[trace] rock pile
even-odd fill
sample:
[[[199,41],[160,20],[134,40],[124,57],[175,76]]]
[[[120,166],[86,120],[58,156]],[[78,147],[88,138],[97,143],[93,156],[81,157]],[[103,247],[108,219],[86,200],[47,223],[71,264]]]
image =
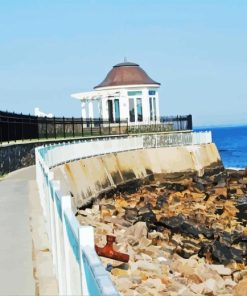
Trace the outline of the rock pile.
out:
[[[95,241],[98,246],[103,247],[107,241],[105,235],[113,234],[116,238],[115,250],[130,255],[129,264],[109,259],[101,258],[122,295],[246,295],[247,279],[246,259],[247,251],[247,170],[240,171],[226,170],[215,175],[207,175],[202,178],[195,176],[171,179],[164,179],[141,186],[134,193],[122,192],[116,192],[110,197],[105,197],[99,200],[90,208],[83,210],[78,210],[77,217],[81,224],[92,224],[95,228]]]

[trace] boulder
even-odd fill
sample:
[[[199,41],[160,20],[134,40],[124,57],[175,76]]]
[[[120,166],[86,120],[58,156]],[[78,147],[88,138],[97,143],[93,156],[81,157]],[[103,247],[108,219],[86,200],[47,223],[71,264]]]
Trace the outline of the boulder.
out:
[[[128,228],[125,233],[125,236],[132,236],[137,240],[141,240],[139,239],[145,238],[147,237],[148,231],[147,227],[146,222],[142,222],[140,221]]]
[[[124,277],[129,277],[129,275],[128,270],[121,269],[117,268],[113,268],[111,271],[111,273],[113,276]]]
[[[135,208],[127,208],[126,207],[125,212],[124,218],[127,220],[132,222],[137,221],[138,210]]]
[[[238,283],[233,289],[233,296],[247,296],[247,279],[244,279]]]
[[[228,268],[223,265],[215,265],[211,264],[213,265],[207,265],[209,268],[215,271],[220,275],[224,276],[231,275],[232,272],[230,268]]]
[[[199,294],[204,294],[209,295],[207,294],[213,295],[217,295],[217,290],[218,292],[219,288],[216,280],[212,279],[209,279],[204,282],[200,284],[192,284],[190,287],[190,288],[194,293]]]

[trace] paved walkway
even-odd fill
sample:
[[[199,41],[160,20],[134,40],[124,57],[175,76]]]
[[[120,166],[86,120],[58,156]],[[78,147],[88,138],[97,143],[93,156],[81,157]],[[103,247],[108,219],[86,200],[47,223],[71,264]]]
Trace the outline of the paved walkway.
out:
[[[32,239],[30,230],[29,215],[29,185],[35,178],[35,168],[33,166],[28,168],[16,171],[0,181],[0,233],[1,237],[0,242],[0,294],[5,296],[10,295],[35,295],[35,282],[33,276],[32,251]]]

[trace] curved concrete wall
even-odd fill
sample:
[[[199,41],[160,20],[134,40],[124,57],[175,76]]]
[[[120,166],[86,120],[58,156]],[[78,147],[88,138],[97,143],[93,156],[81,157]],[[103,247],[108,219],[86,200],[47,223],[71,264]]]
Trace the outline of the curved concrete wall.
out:
[[[222,166],[221,159],[215,144],[203,144],[199,145],[171,147],[154,148],[114,153],[79,160],[61,165],[53,169],[55,179],[61,180],[61,190],[63,194],[72,194],[74,206],[79,207],[84,205],[103,191],[115,187],[120,184],[136,179],[141,179],[151,175],[184,172],[196,172],[201,176],[206,168],[216,166]]]

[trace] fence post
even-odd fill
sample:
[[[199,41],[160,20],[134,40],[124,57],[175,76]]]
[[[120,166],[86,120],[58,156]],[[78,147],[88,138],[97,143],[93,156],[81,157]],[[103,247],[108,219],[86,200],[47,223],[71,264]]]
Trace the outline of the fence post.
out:
[[[121,122],[119,117],[119,136],[121,133]]]
[[[72,127],[73,139],[75,137],[74,128],[74,117],[72,117]]]
[[[13,121],[14,127],[14,140],[16,143],[16,137],[17,139],[16,134],[16,128],[18,124],[18,121],[15,121],[16,120],[18,119],[13,119],[14,121]]]
[[[110,117],[108,123],[109,127],[108,125],[109,131],[108,129],[109,136],[111,134],[110,121]]]
[[[99,118],[99,134],[101,135],[102,134],[101,127],[101,118]]]
[[[187,126],[189,130],[192,130],[193,128],[192,119],[192,115],[188,115],[187,118]]]
[[[23,142],[23,118],[21,118],[21,139]],[[21,115],[22,115],[22,114],[21,113]]]
[[[129,131],[128,118],[127,119],[127,133],[129,136]]]
[[[71,279],[72,273],[70,265],[69,256],[67,251],[70,247],[67,234],[66,227],[65,214],[66,210],[71,210],[71,197],[69,196],[61,196],[62,217],[62,224],[64,243],[64,247],[65,267],[65,287],[66,293],[63,294],[67,295],[71,295]]]
[[[82,137],[84,136],[84,132],[83,123],[84,125],[83,121],[83,117],[81,117],[81,121],[82,129]]]
[[[35,123],[37,126],[37,138],[39,141],[40,136],[39,138],[39,118],[40,117],[36,116]]]
[[[54,131],[54,136],[56,140],[56,119],[54,115],[53,119]]]
[[[7,119],[7,134],[8,144],[9,142],[9,116]]]
[[[2,131],[3,127],[2,129],[3,125],[3,120],[0,114],[0,144],[2,144],[3,140],[2,133]]]
[[[90,127],[91,137],[92,135],[92,118],[90,116]]]
[[[48,135],[47,122],[47,116],[45,116],[45,129],[46,135],[46,139],[48,139]]]
[[[82,283],[82,295],[86,295],[85,296],[89,295],[88,286],[88,284],[86,280],[86,276],[84,264],[82,256],[83,249],[88,246],[94,250],[95,246],[94,237],[94,230],[92,226],[80,226],[79,230],[79,234],[80,254],[80,267]]]
[[[66,138],[65,129],[65,118],[63,116],[63,134],[64,138]]]

